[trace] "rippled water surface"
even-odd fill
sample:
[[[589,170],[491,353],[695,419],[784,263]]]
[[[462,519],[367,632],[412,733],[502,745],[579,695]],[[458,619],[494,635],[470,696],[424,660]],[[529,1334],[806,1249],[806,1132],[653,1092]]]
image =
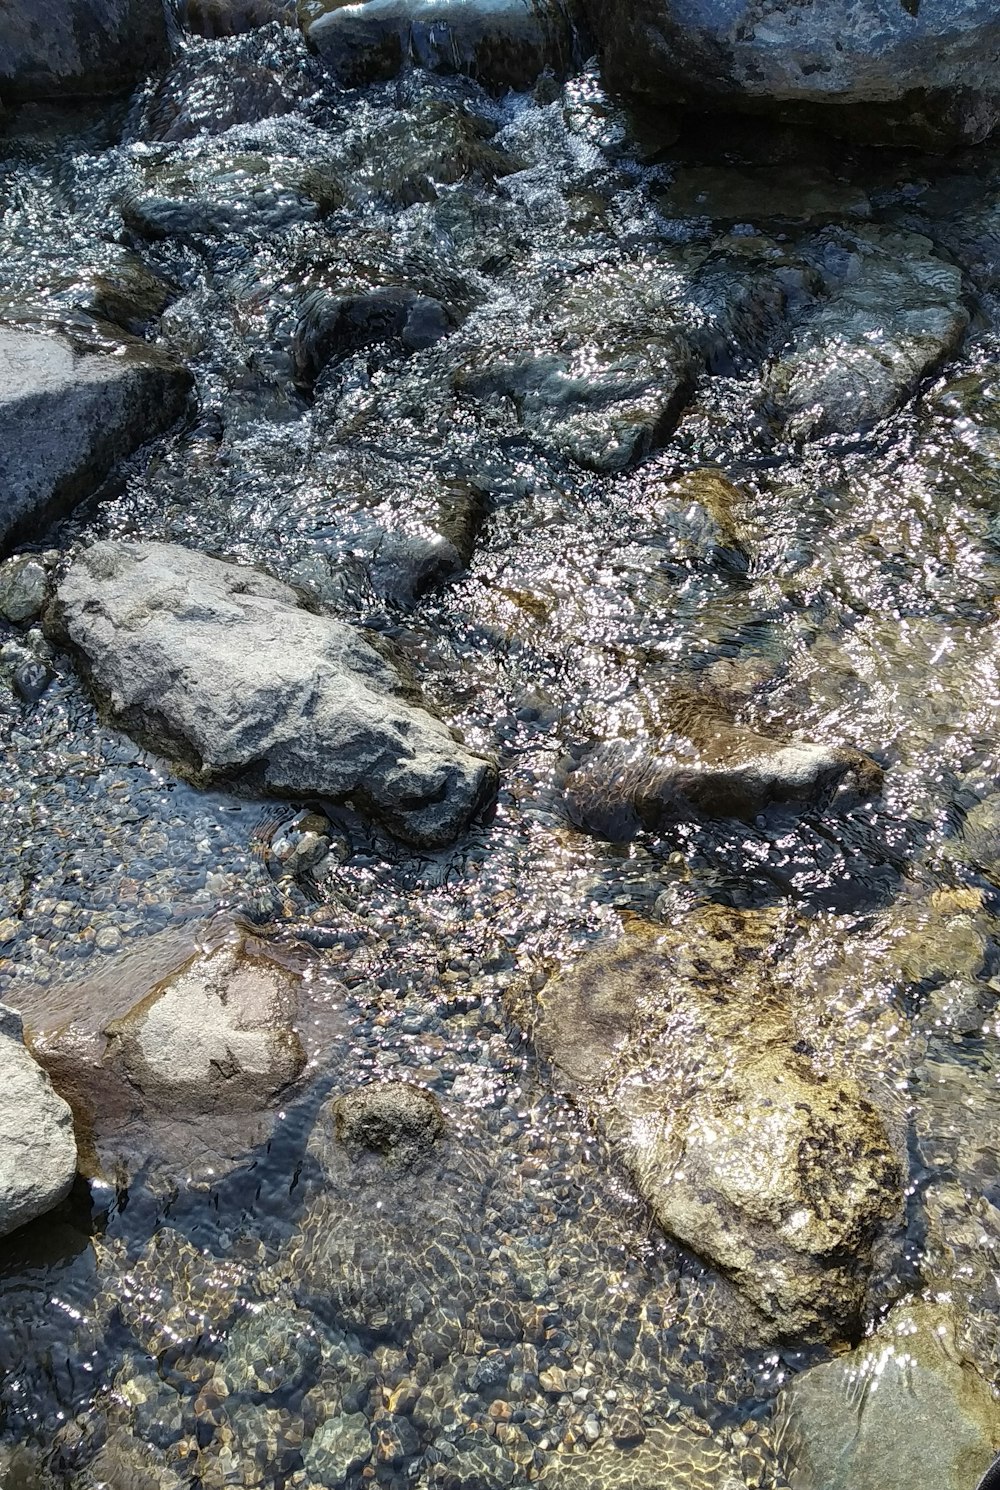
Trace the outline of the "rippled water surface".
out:
[[[445,853],[404,851],[348,810],[323,803],[344,843],[318,876],[280,877],[269,847],[294,808],[192,789],[100,720],[71,666],[34,632],[0,637],[3,677],[27,651],[49,657],[56,679],[35,705],[0,686],[0,985],[5,1000],[51,1027],[102,997],[121,1007],[233,921],[308,959],[310,1077],[248,1154],[164,1167],[154,1152],[126,1161],[0,1251],[0,1413],[23,1473],[70,1484],[305,1484],[301,1451],[329,1413],[375,1417],[379,1484],[520,1485],[611,1426],[682,1424],[705,1443],[691,1485],[723,1459],[746,1486],[784,1483],[767,1424],[774,1391],[813,1356],[754,1338],[728,1285],[659,1233],[592,1129],[551,1089],[509,1011],[513,999],[634,914],[658,920],[680,939],[698,903],[781,908],[779,977],[804,1008],[818,1058],[875,1070],[910,1116],[911,1197],[890,1273],[872,1292],[865,1324],[911,1288],[957,1292],[968,1305],[970,1347],[989,1381],[1000,1386],[996,1285],[1000,827],[996,725],[1000,703],[1000,380],[991,250],[1000,156],[989,148],[949,161],[855,153],[823,141],[631,122],[590,73],[498,100],[466,81],[414,74],[360,93],[337,93],[294,31],[275,26],[225,41],[188,41],[168,80],[117,112],[20,111],[0,141],[0,302],[5,317],[107,343],[121,334],[106,285],[123,285],[134,333],[159,338],[194,368],[199,410],[40,546],[66,550],[96,535],[167,539],[265,567],[322,605],[388,638],[442,715],[502,768],[497,808]],[[961,271],[970,326],[962,347],[895,414],[863,432],[789,444],[765,395],[768,367],[813,282],[820,235],[862,225],[923,234]],[[761,732],[868,750],[886,770],[883,794],[754,821],[690,823],[614,846],[573,827],[560,792],[568,766],[595,739],[656,739],[671,692],[696,685]],[[320,1180],[307,1135],[322,1099],[381,1073],[408,1077],[439,1096],[451,1135],[428,1173]],[[579,390],[625,358],[639,390],[618,413],[589,392],[557,416],[534,413],[526,364],[570,346]],[[329,302],[375,289],[423,297],[431,333],[368,320],[330,330]],[[673,304],[698,345],[677,429],[655,401],[678,357],[668,338],[653,355],[648,327]],[[677,484],[687,470],[719,466],[741,492],[724,532]],[[777,179],[819,182],[805,223],[764,188]],[[310,1280],[325,1266],[339,1282],[336,1308]],[[420,1410],[399,1410],[415,1380]]]

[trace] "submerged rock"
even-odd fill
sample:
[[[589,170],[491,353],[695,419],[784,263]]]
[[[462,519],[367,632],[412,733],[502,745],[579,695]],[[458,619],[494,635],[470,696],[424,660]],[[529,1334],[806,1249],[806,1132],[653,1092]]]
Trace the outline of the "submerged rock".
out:
[[[408,61],[432,71],[467,73],[489,89],[529,88],[543,71],[565,72],[574,59],[575,41],[570,0],[364,0],[348,5],[339,0],[298,0],[299,19],[308,42],[324,58],[339,83],[350,88],[393,77]]]
[[[176,420],[184,410],[191,385],[189,372],[156,349],[128,339],[121,355],[77,354],[69,340],[0,327],[0,552],[18,537],[34,534],[81,497],[91,494],[119,461]]]
[[[669,931],[638,924],[613,946],[597,948],[547,984],[539,995],[534,1037],[541,1054],[552,1062],[557,1082],[595,1114],[663,1229],[727,1274],[784,1338],[833,1339],[853,1329],[865,1294],[874,1245],[902,1208],[901,1139],[868,1092],[850,1074],[832,1073],[811,1059],[809,1046],[800,1037],[792,1007],[767,970],[777,928],[775,913],[741,912],[708,904]]]
[[[454,839],[491,794],[496,780],[494,766],[459,745],[445,725],[408,699],[398,672],[352,627],[302,610],[295,591],[262,573],[167,544],[102,542],[84,551],[59,588],[51,624],[84,659],[90,680],[114,721],[146,744],[175,760],[197,785],[232,779],[276,795],[349,798],[407,841],[434,846]]]
[[[359,1088],[336,1099],[334,1106],[334,1126],[337,1137],[348,1145],[404,1160],[430,1146],[442,1132],[444,1124],[439,1104],[433,1094],[405,1082],[384,1082]]]
[[[77,1151],[70,1108],[54,1091],[49,1078],[24,1045],[22,1019],[13,1011],[0,1004],[0,1220],[0,1236],[6,1235],[51,1209],[68,1195],[77,1171]]]
[[[166,61],[169,55],[164,8],[159,0],[67,0],[57,6],[42,5],[38,0],[13,0],[5,5],[0,36],[0,97],[9,102],[127,92],[148,72]]]
[[[779,421],[794,440],[817,438],[830,434],[863,432],[895,411],[916,389],[920,380],[958,350],[970,318],[963,301],[960,269],[935,257],[930,239],[873,228],[859,231],[833,230],[819,238],[814,250],[831,286],[832,295],[804,320],[770,372],[766,393]]]
[[[882,770],[872,758],[854,749],[770,738],[732,720],[711,699],[678,698],[666,712],[673,732],[655,742],[616,740],[597,745],[568,777],[565,795],[568,816],[579,826],[614,841],[625,841],[643,830],[656,831],[673,822],[701,816],[752,820],[772,804],[818,805],[829,799],[847,776],[853,776],[860,791],[871,794],[881,789]]]
[[[941,0],[936,5],[913,0],[806,0],[777,0],[767,6],[748,0],[585,0],[586,13],[603,47],[605,70],[611,85],[667,107],[728,108],[772,114],[875,142],[945,146],[984,139],[1000,118],[1000,94],[994,66],[1000,43],[1000,21],[993,0]]]
[[[224,948],[208,956],[199,956],[155,989],[132,1010],[107,1028],[111,1040],[105,1063],[122,1074],[148,1107],[163,1110],[222,1112],[254,1110],[268,1106],[300,1075],[306,1058],[294,1026],[298,981],[279,965],[234,948]]]
[[[950,1306],[916,1302],[895,1307],[878,1333],[851,1354],[812,1368],[797,1376],[778,1398],[775,1417],[792,1490],[972,1490],[1000,1447],[1000,1407],[983,1378],[963,1359],[956,1342],[956,1320]]]

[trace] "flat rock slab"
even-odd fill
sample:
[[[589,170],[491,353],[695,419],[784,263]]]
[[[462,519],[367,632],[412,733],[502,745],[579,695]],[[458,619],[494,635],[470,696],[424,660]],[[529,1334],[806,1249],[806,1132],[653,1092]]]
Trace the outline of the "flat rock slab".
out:
[[[84,551],[60,586],[50,625],[83,658],[94,689],[115,722],[143,743],[174,761],[197,785],[234,781],[278,796],[349,799],[406,841],[429,846],[451,842],[490,796],[497,780],[494,767],[456,741],[447,726],[408,698],[398,673],[354,627],[302,610],[295,590],[259,572],[169,544],[102,542]]]
[[[393,77],[407,61],[434,71],[468,73],[488,88],[528,88],[546,68],[564,73],[574,58],[574,36],[569,5],[562,0],[364,0],[360,3],[342,4],[335,0],[299,0],[298,16],[306,37],[344,86],[353,87]]]
[[[1000,1444],[1000,1408],[983,1378],[964,1360],[956,1346],[956,1321],[949,1306],[918,1303],[894,1308],[878,1333],[851,1354],[805,1371],[779,1396],[776,1412],[791,1490],[974,1490]]]
[[[780,941],[780,911],[745,912],[704,904],[673,928],[635,923],[619,943],[596,948],[542,988],[534,1018],[535,1041],[560,1086],[593,1112],[663,1229],[728,1275],[781,1336],[809,1339],[835,1338],[855,1325],[865,1293],[876,1238],[899,1216],[902,1204],[902,1134],[853,1075],[827,1072],[811,1060],[788,997],[777,986],[769,964]]]
[[[74,501],[92,493],[120,460],[167,427],[183,412],[192,383],[188,371],[156,350],[125,338],[120,357],[97,352],[79,355],[68,339],[0,327],[0,553],[16,539],[37,535],[45,524],[67,510]]]
[[[159,0],[62,0],[54,6],[39,0],[5,0],[0,31],[0,97],[7,101],[128,92],[148,71],[166,61],[169,55],[164,9]]]
[[[25,1047],[20,1017],[0,1004],[0,1236],[6,1235],[51,1209],[68,1195],[77,1171],[77,1152],[70,1107],[55,1093],[48,1076]]]

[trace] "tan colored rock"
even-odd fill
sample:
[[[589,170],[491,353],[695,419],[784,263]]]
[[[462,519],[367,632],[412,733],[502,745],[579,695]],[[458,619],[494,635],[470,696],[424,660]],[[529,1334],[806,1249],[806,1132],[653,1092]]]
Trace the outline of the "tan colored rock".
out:
[[[902,1141],[888,1115],[850,1073],[826,1069],[812,1058],[788,1000],[775,984],[772,966],[782,936],[779,912],[742,912],[708,904],[695,910],[678,929],[637,923],[614,945],[598,947],[543,988],[534,1032],[539,1051],[553,1063],[555,1080],[595,1114],[664,1229],[729,1276],[783,1337],[834,1338],[855,1326],[865,1294],[874,1243],[902,1211]]]

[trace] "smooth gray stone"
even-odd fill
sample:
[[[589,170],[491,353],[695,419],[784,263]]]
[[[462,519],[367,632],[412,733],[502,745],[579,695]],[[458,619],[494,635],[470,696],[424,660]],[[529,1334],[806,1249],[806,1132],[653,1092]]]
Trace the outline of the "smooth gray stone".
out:
[[[0,1236],[6,1235],[51,1209],[69,1194],[77,1169],[77,1152],[70,1107],[55,1092],[48,1077],[24,1045],[21,1018],[12,1010],[0,1005]]]
[[[777,1435],[784,1447],[788,1480],[794,1490],[974,1490],[1000,1442],[1000,1409],[983,1378],[963,1359],[956,1345],[956,1319],[950,1307],[919,1302],[895,1307],[878,1333],[852,1353],[803,1372],[779,1397],[776,1408]]]
[[[18,539],[39,534],[47,523],[69,509],[76,500],[91,494],[119,461],[174,422],[185,407],[191,383],[188,371],[155,349],[123,337],[124,352],[119,357],[96,351],[81,356],[67,338],[0,327],[0,554]]]
[[[459,744],[445,724],[411,701],[397,672],[354,627],[301,609],[296,591],[262,573],[169,544],[101,542],[84,551],[61,584],[49,623],[55,634],[84,657],[92,684],[117,724],[176,763],[198,786],[233,780],[278,796],[350,799],[407,841],[430,846],[451,842],[493,792],[495,767]]]

